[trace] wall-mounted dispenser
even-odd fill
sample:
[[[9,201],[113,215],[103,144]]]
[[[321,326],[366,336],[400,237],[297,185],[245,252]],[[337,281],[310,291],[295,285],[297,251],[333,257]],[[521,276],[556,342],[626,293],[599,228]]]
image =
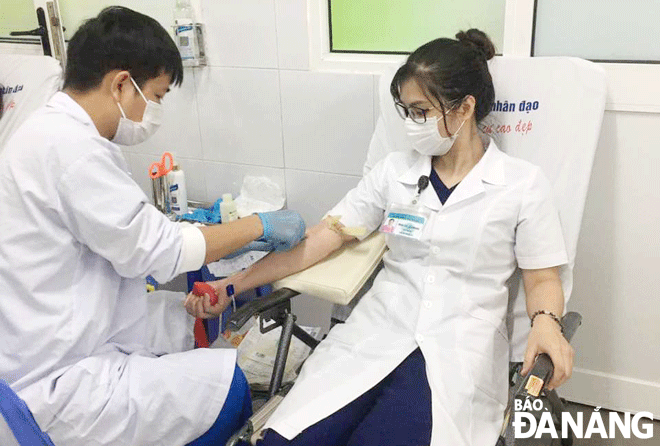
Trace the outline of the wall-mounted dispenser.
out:
[[[204,49],[203,25],[195,21],[195,15],[190,0],[176,0],[174,14],[175,28],[175,41],[180,52],[184,66],[189,67],[203,66],[206,65],[206,57]]]

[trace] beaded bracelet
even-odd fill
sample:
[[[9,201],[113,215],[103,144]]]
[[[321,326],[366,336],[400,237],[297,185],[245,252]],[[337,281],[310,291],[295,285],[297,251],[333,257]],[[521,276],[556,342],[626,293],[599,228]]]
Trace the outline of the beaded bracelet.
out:
[[[559,326],[562,333],[563,333],[563,327],[559,318],[553,313],[549,311],[545,310],[539,310],[534,313],[531,318],[530,325],[533,328],[533,324],[536,317],[541,314],[546,315],[552,318]]]

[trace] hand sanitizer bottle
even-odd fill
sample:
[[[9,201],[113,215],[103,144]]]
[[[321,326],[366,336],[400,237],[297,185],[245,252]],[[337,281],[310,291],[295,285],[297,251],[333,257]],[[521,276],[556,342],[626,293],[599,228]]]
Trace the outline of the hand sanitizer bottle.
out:
[[[182,61],[184,66],[200,66],[199,49],[199,44],[197,38],[197,32],[193,9],[190,0],[176,0],[175,11],[174,9],[175,29],[176,38],[175,40],[181,54]]]
[[[227,223],[233,221],[238,220],[238,215],[236,203],[233,201],[232,194],[227,193],[222,195],[222,201],[220,205],[221,223]]]
[[[183,170],[181,170],[178,164],[174,164],[172,170],[168,175],[170,194],[170,203],[172,212],[178,215],[183,215],[188,213],[187,198],[187,191],[185,177]]]

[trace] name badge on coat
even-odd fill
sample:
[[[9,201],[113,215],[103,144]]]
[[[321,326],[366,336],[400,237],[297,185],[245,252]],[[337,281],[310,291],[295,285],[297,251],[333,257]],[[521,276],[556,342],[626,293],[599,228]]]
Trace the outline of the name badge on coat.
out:
[[[392,204],[389,207],[384,220],[379,230],[384,233],[420,240],[424,228],[430,216],[430,212],[421,207],[401,204]]]

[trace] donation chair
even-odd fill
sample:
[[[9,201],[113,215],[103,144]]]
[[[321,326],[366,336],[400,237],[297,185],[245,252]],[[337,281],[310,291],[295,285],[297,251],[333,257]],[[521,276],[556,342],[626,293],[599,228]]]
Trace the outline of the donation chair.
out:
[[[483,127],[484,132],[493,136],[500,149],[512,155],[529,161],[540,166],[552,185],[554,200],[559,212],[569,263],[561,268],[560,273],[566,303],[570,299],[573,281],[572,277],[579,231],[594,157],[604,113],[606,88],[604,71],[596,65],[581,59],[565,57],[496,57],[489,63],[497,96],[493,110]],[[227,444],[236,445],[241,440],[256,440],[261,429],[290,387],[290,383],[282,384],[282,374],[291,337],[296,336],[312,348],[318,343],[296,326],[289,299],[299,294],[309,294],[345,306],[369,288],[386,248],[384,236],[376,232],[361,242],[349,244],[314,266],[274,283],[275,292],[263,299],[250,302],[233,314],[229,321],[229,328],[235,331],[255,315],[260,315],[262,331],[283,327],[269,390],[270,399]],[[380,113],[365,164],[365,173],[392,150],[411,150],[406,140],[403,120],[396,113],[389,89],[394,70],[381,77],[379,89]],[[522,363],[530,326],[525,306],[524,291],[519,269],[509,281],[509,310],[507,325],[510,342],[511,379]],[[544,445],[557,444],[541,439],[515,440],[508,415],[498,445]],[[552,365],[547,356],[540,355],[527,379],[534,373],[546,377],[552,374]],[[580,323],[580,316],[569,312],[562,321],[568,340]],[[525,394],[525,380],[518,376],[510,391],[510,401]],[[564,409],[555,392],[546,392],[545,401],[557,412]],[[573,442],[569,437],[560,443],[565,446]],[[263,320],[273,322],[266,327]]]
[[[3,112],[0,121],[0,153],[9,138],[14,132],[25,120],[31,114],[37,109],[46,104],[53,94],[60,89],[62,81],[62,69],[60,63],[54,58],[47,56],[23,55],[14,55],[0,54],[0,86],[3,90]]]
[[[3,92],[3,112],[0,118],[0,153],[9,138],[31,113],[47,103],[51,96],[60,88],[62,80],[62,69],[60,63],[52,57],[44,56],[0,54],[0,86]],[[22,446],[53,445],[48,435],[41,431],[27,406],[5,382],[0,379],[0,444],[4,446],[18,445]]]

